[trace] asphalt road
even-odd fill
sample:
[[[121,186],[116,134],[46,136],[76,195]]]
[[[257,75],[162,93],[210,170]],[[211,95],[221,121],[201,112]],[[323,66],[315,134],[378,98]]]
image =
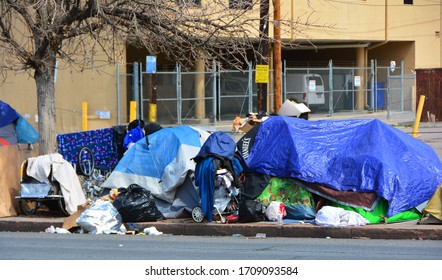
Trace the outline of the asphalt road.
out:
[[[424,240],[381,240],[359,239],[319,239],[297,238],[251,238],[230,236],[226,237],[181,236],[165,235],[153,236],[133,235],[96,235],[86,234],[78,235],[12,232],[0,232],[0,260],[7,260],[263,260],[267,259],[274,260],[442,260],[442,241]]]

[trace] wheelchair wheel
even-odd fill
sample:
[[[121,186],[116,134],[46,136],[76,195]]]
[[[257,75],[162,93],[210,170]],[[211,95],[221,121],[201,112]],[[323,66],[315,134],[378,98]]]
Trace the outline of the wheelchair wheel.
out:
[[[202,208],[198,206],[195,206],[192,210],[191,215],[192,213],[192,218],[195,222],[200,223],[204,220],[204,216]]]
[[[79,171],[82,175],[89,176],[91,176],[93,172],[95,167],[94,156],[92,151],[89,147],[85,146],[84,146],[80,148],[80,149],[77,156],[77,160]]]

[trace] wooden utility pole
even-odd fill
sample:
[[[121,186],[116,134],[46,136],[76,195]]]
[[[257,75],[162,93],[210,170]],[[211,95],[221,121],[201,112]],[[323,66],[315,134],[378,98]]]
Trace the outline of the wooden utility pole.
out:
[[[281,41],[280,18],[280,0],[273,0],[274,12],[274,35],[273,54],[274,76],[274,112],[277,113],[281,106],[281,76],[282,72],[281,65]]]

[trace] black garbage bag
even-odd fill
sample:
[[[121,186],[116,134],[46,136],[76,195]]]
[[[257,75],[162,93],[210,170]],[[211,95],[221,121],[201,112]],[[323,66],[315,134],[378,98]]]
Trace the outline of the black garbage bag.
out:
[[[150,191],[136,184],[132,184],[125,188],[120,188],[118,194],[114,200],[113,204],[120,214],[122,218],[123,223],[132,222],[143,222],[156,221],[164,218],[163,214],[160,212],[156,206],[154,197],[152,196]]]
[[[246,199],[241,199],[239,209],[239,218],[238,222],[241,223],[257,222],[264,221],[265,218],[264,214],[265,210],[264,207],[261,202],[257,201],[258,200]]]

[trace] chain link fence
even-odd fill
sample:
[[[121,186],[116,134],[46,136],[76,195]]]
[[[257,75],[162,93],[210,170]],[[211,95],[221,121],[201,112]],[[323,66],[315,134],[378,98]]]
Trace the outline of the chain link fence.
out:
[[[131,67],[131,73],[119,74],[119,80],[127,79],[127,89],[132,99],[140,104],[137,113],[137,117],[148,120],[151,102],[156,104],[156,118],[158,122],[165,125],[186,124],[213,124],[217,122],[233,120],[237,116],[243,117],[248,113],[257,112],[257,106],[258,86],[255,82],[255,69],[250,65],[245,70],[222,70],[217,64],[213,64],[212,68],[204,72],[196,72],[182,71],[180,64],[171,69],[160,71],[153,74],[143,72],[142,64],[134,63]],[[404,75],[403,63],[393,71],[390,66],[378,66],[376,61],[371,61],[370,67],[365,68],[334,66],[331,60],[328,67],[293,68],[284,66],[282,85],[282,103],[287,99],[305,103],[312,110],[312,114],[364,111],[413,111],[415,106],[415,75]],[[269,70],[269,80],[267,96],[267,108],[272,108],[274,95],[273,86],[273,70]],[[124,104],[125,100],[119,100],[119,104]],[[118,91],[124,90],[118,87]]]

